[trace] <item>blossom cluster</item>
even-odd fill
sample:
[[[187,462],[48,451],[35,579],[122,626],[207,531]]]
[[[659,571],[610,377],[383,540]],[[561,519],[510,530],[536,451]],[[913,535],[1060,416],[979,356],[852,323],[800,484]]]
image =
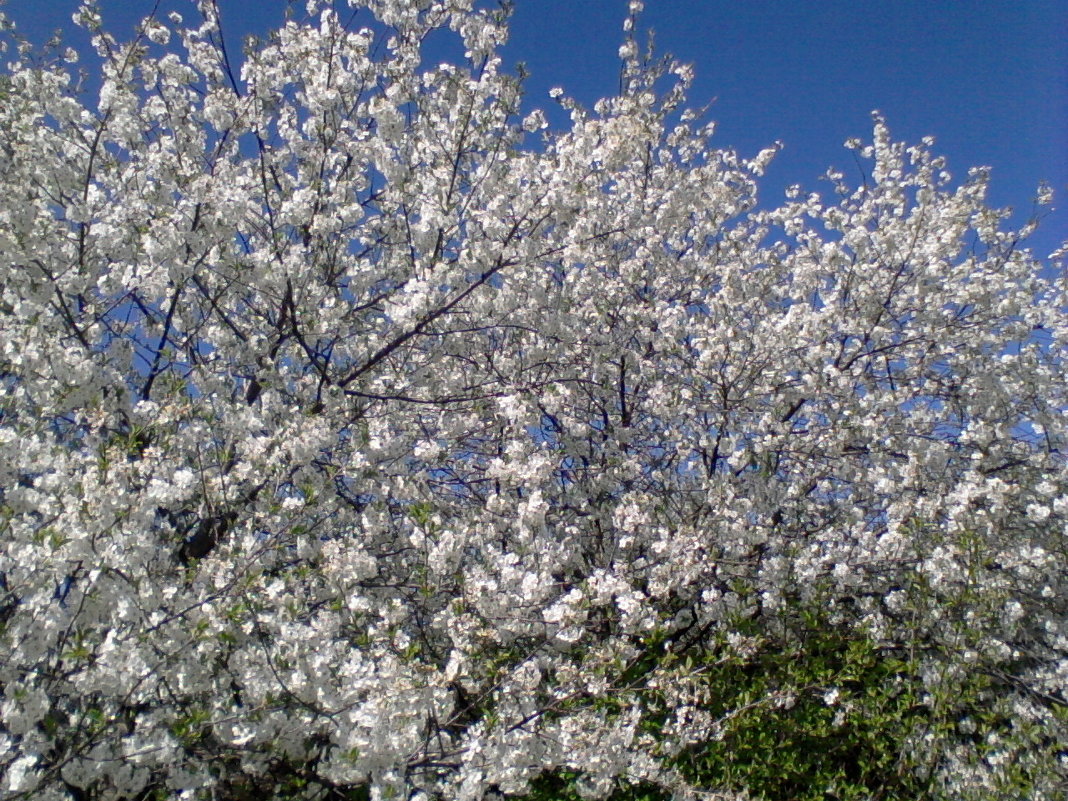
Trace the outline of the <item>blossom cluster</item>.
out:
[[[808,617],[899,668],[869,674],[916,690],[899,762],[942,798],[995,798],[1022,775],[1034,799],[1065,789],[1068,685],[1068,286],[1062,261],[1037,259],[986,200],[986,171],[955,184],[929,142],[906,147],[876,115],[872,144],[850,143],[869,173],[854,184],[832,170],[825,195],[792,191],[780,207],[758,206],[755,189],[775,147],[748,159],[711,144],[712,126],[684,107],[691,69],[644,55],[627,18],[621,92],[589,109],[554,90],[570,121],[524,108],[521,83],[501,63],[507,16],[468,0],[350,0],[346,15],[317,0],[235,63],[223,47],[216,4],[201,0],[196,24],[174,15],[146,20],[134,41],[117,42],[88,5],[77,17],[92,33],[99,89],[83,92],[71,55],[53,62],[20,48],[0,81],[0,793],[27,799],[350,797],[478,800],[492,793],[523,796],[564,775],[589,798],[648,785],[680,798],[751,790],[722,773],[713,785],[686,767],[688,755],[731,734],[733,720],[826,707],[833,731],[850,726],[861,697],[845,673],[735,696],[711,678],[764,659],[769,646],[806,649]],[[451,31],[465,55],[449,64],[426,59],[428,35]],[[958,704],[960,687],[978,688],[972,707]]]

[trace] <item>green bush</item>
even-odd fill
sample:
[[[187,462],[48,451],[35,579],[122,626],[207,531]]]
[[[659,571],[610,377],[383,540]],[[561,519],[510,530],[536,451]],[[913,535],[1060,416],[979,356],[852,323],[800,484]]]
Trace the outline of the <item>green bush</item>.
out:
[[[1010,694],[994,675],[982,672],[932,671],[938,654],[893,651],[854,630],[834,626],[819,615],[807,615],[787,631],[771,637],[754,621],[743,622],[738,631],[746,645],[737,649],[724,636],[686,656],[666,653],[653,639],[648,653],[626,678],[640,687],[635,674],[650,676],[667,662],[686,661],[681,675],[695,676],[705,702],[701,707],[720,723],[713,738],[665,755],[665,763],[694,788],[711,792],[744,792],[761,801],[879,801],[945,798],[1032,798],[1035,776],[1050,775],[1048,761],[1061,757],[1057,739],[1037,726],[1028,731],[1010,722]],[[579,801],[579,774],[559,770],[532,781],[529,801]],[[644,731],[662,739],[671,706],[657,692],[641,688],[635,690],[647,712]],[[653,784],[619,784],[610,801],[667,801],[672,793]],[[959,763],[989,777],[989,788],[975,782],[951,782],[950,752]],[[988,762],[996,751],[1012,756],[1010,763],[992,771]],[[920,665],[927,664],[926,682]]]

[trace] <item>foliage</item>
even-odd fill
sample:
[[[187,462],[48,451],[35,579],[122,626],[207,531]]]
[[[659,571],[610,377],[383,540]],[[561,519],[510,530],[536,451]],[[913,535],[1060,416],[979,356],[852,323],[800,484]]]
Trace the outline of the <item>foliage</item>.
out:
[[[998,678],[977,671],[939,676],[937,682],[923,681],[918,657],[839,629],[819,614],[806,614],[793,630],[770,636],[767,627],[750,620],[695,654],[676,655],[654,639],[643,656],[644,680],[635,685],[647,715],[642,727],[670,766],[693,788],[746,792],[755,799],[918,799],[957,794],[962,787],[940,788],[943,749],[929,747],[932,742],[953,746],[956,757],[974,769],[1001,754],[1012,766],[985,790],[968,789],[966,797],[1030,798],[1041,791],[1042,781],[1064,756],[1063,733],[1056,738],[1014,718]],[[544,774],[533,782],[529,799],[579,801],[582,776],[570,771]],[[618,781],[608,797],[614,801],[667,801],[671,792],[643,783]],[[689,703],[672,705],[656,687],[687,687]],[[1065,714],[1057,712],[1053,731],[1064,732]],[[621,713],[627,705],[614,701],[613,708]]]
[[[826,197],[793,189],[779,208],[758,208],[755,185],[776,148],[749,159],[711,145],[712,125],[684,107],[691,69],[641,52],[633,34],[639,1],[626,21],[620,94],[587,109],[554,91],[569,122],[554,131],[500,62],[508,14],[463,0],[353,0],[344,15],[320,2],[232,62],[213,2],[201,0],[194,24],[175,14],[146,20],[134,42],[115,41],[90,5],[76,16],[93,34],[94,54],[36,55],[21,45],[0,84],[0,770],[12,799],[479,799],[495,795],[548,798],[1061,798],[1068,782],[1068,484],[1065,361],[1068,298],[1063,262],[1036,260],[1002,212],[986,207],[984,169],[955,185],[931,146],[898,144],[877,115],[872,144],[849,143],[863,172],[855,186],[834,170]],[[438,63],[430,46],[447,38],[464,56]]]

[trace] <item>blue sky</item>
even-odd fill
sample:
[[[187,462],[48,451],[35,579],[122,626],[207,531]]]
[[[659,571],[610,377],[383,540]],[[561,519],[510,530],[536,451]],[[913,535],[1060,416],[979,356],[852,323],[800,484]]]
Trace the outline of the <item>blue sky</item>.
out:
[[[696,66],[693,106],[713,101],[710,116],[718,122],[717,142],[749,156],[778,139],[786,145],[763,184],[763,202],[774,202],[782,188],[794,182],[819,192],[819,176],[831,165],[855,171],[852,155],[841,147],[847,137],[870,137],[872,109],[882,110],[895,137],[913,142],[926,135],[936,136],[936,151],[948,157],[951,173],[962,177],[974,164],[993,167],[991,203],[1028,213],[1037,182],[1048,180],[1056,192],[1056,209],[1032,241],[1033,250],[1044,256],[1068,236],[1068,46],[1068,4],[1062,0],[845,0],[793,1],[647,0],[641,27],[654,30],[658,49]],[[547,90],[558,85],[587,105],[617,89],[625,0],[515,0],[512,37],[503,54],[511,65],[522,60],[529,71],[528,104],[548,106]],[[32,41],[43,42],[55,28],[68,29],[78,0],[13,0],[5,11]],[[283,21],[285,0],[219,0],[227,39],[236,42],[248,31],[261,33]],[[156,0],[101,0],[106,27],[124,37]],[[161,0],[161,9],[191,11],[189,0]]]

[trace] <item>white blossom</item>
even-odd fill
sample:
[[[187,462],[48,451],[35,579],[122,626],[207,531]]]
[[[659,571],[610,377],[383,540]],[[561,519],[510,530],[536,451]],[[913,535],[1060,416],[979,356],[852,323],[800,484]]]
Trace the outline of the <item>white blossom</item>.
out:
[[[540,777],[573,775],[576,791],[600,798],[639,780],[680,799],[718,791],[688,780],[677,756],[699,746],[731,746],[731,721],[816,708],[837,726],[851,727],[865,698],[845,664],[795,686],[763,686],[740,701],[730,688],[777,657],[800,663],[820,624],[849,646],[841,659],[889,667],[876,687],[904,707],[900,764],[922,765],[945,798],[997,790],[1019,763],[1051,799],[1066,770],[1049,744],[1063,741],[1063,691],[1068,680],[1066,294],[1061,262],[1039,262],[985,200],[990,174],[978,169],[955,185],[930,139],[909,148],[875,115],[871,142],[848,141],[870,177],[854,187],[834,168],[822,196],[791,186],[780,207],[758,206],[756,185],[780,146],[744,157],[713,142],[714,125],[684,105],[691,67],[641,56],[632,32],[644,4],[629,2],[621,92],[588,109],[556,87],[549,92],[571,115],[561,128],[527,102],[501,53],[505,17],[471,0],[353,0],[353,24],[320,1],[229,64],[214,2],[199,2],[196,22],[146,20],[136,47],[108,37],[94,4],[78,10],[104,65],[96,80],[77,81],[71,57],[10,63],[0,85],[0,764],[4,792],[16,798],[252,797],[287,781],[314,798],[368,792],[373,799],[522,797]]]

